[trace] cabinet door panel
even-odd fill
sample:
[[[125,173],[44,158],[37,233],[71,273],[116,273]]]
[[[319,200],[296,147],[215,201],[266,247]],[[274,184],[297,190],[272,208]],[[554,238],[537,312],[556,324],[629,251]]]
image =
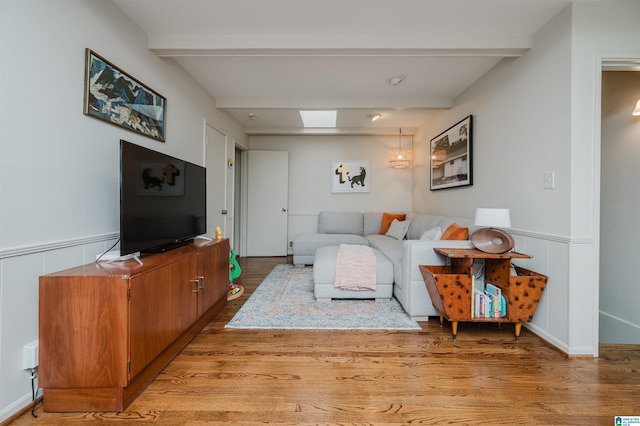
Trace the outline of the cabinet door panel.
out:
[[[202,315],[218,301],[222,298],[226,298],[229,284],[229,243],[227,239],[217,244],[201,248],[198,252],[198,264],[199,276],[203,277],[204,281],[204,285],[199,295],[199,310],[198,315]]]
[[[91,386],[96,387],[106,387],[125,386],[127,382],[126,365],[127,348],[126,341],[128,308],[127,299],[127,281],[116,277],[84,277],[80,276],[58,277],[45,276],[40,278],[40,322],[39,326],[40,340],[40,383],[41,387],[66,388]]]
[[[137,374],[190,326],[197,319],[197,301],[198,293],[194,292],[197,288],[197,282],[190,281],[196,279],[195,256],[183,256],[160,268],[131,277],[130,324],[130,378]]]

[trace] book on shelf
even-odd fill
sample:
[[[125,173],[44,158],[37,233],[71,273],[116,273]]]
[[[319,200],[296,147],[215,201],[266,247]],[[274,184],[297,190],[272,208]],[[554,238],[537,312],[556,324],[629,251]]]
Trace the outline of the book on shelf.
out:
[[[483,278],[478,278],[472,274],[471,276],[472,286],[471,309],[471,318],[479,317],[477,313],[477,300],[476,292],[484,293],[484,282]]]
[[[495,318],[497,319],[506,317],[506,300],[499,286],[488,283],[478,286],[478,284],[474,277],[472,277],[473,289],[473,295],[471,298],[471,318]]]
[[[471,274],[471,280],[472,286],[471,284],[472,291],[471,304],[470,308],[471,307],[470,311],[472,320],[475,316],[475,276]]]
[[[506,300],[502,292],[501,288],[497,286],[490,283],[485,284],[485,292],[489,295],[494,298],[494,308],[493,313],[495,318],[502,318],[506,316]]]
[[[477,290],[475,293],[476,303],[476,307],[475,318],[487,318],[491,317],[491,298],[485,292]]]

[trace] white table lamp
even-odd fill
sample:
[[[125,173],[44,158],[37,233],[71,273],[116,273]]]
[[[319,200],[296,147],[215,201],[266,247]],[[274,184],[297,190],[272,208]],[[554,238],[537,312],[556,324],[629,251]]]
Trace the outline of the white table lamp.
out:
[[[497,228],[511,228],[510,215],[509,209],[485,208],[476,208],[475,225],[487,227],[478,230],[471,235],[471,243],[479,250],[489,253],[504,253],[511,250],[515,244],[513,237],[504,230]]]

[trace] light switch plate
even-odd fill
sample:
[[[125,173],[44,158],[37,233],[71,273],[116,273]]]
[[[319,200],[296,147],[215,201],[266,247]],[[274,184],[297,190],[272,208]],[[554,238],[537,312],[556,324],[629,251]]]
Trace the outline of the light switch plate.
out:
[[[555,172],[553,171],[545,171],[544,174],[544,189],[554,189],[555,187]]]

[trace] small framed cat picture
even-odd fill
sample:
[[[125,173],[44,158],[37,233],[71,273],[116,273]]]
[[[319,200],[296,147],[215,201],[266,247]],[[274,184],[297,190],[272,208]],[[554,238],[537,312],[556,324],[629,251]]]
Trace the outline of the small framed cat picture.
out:
[[[343,160],[341,161],[335,160],[331,162],[331,193],[366,193],[370,192],[370,164],[369,160]]]

